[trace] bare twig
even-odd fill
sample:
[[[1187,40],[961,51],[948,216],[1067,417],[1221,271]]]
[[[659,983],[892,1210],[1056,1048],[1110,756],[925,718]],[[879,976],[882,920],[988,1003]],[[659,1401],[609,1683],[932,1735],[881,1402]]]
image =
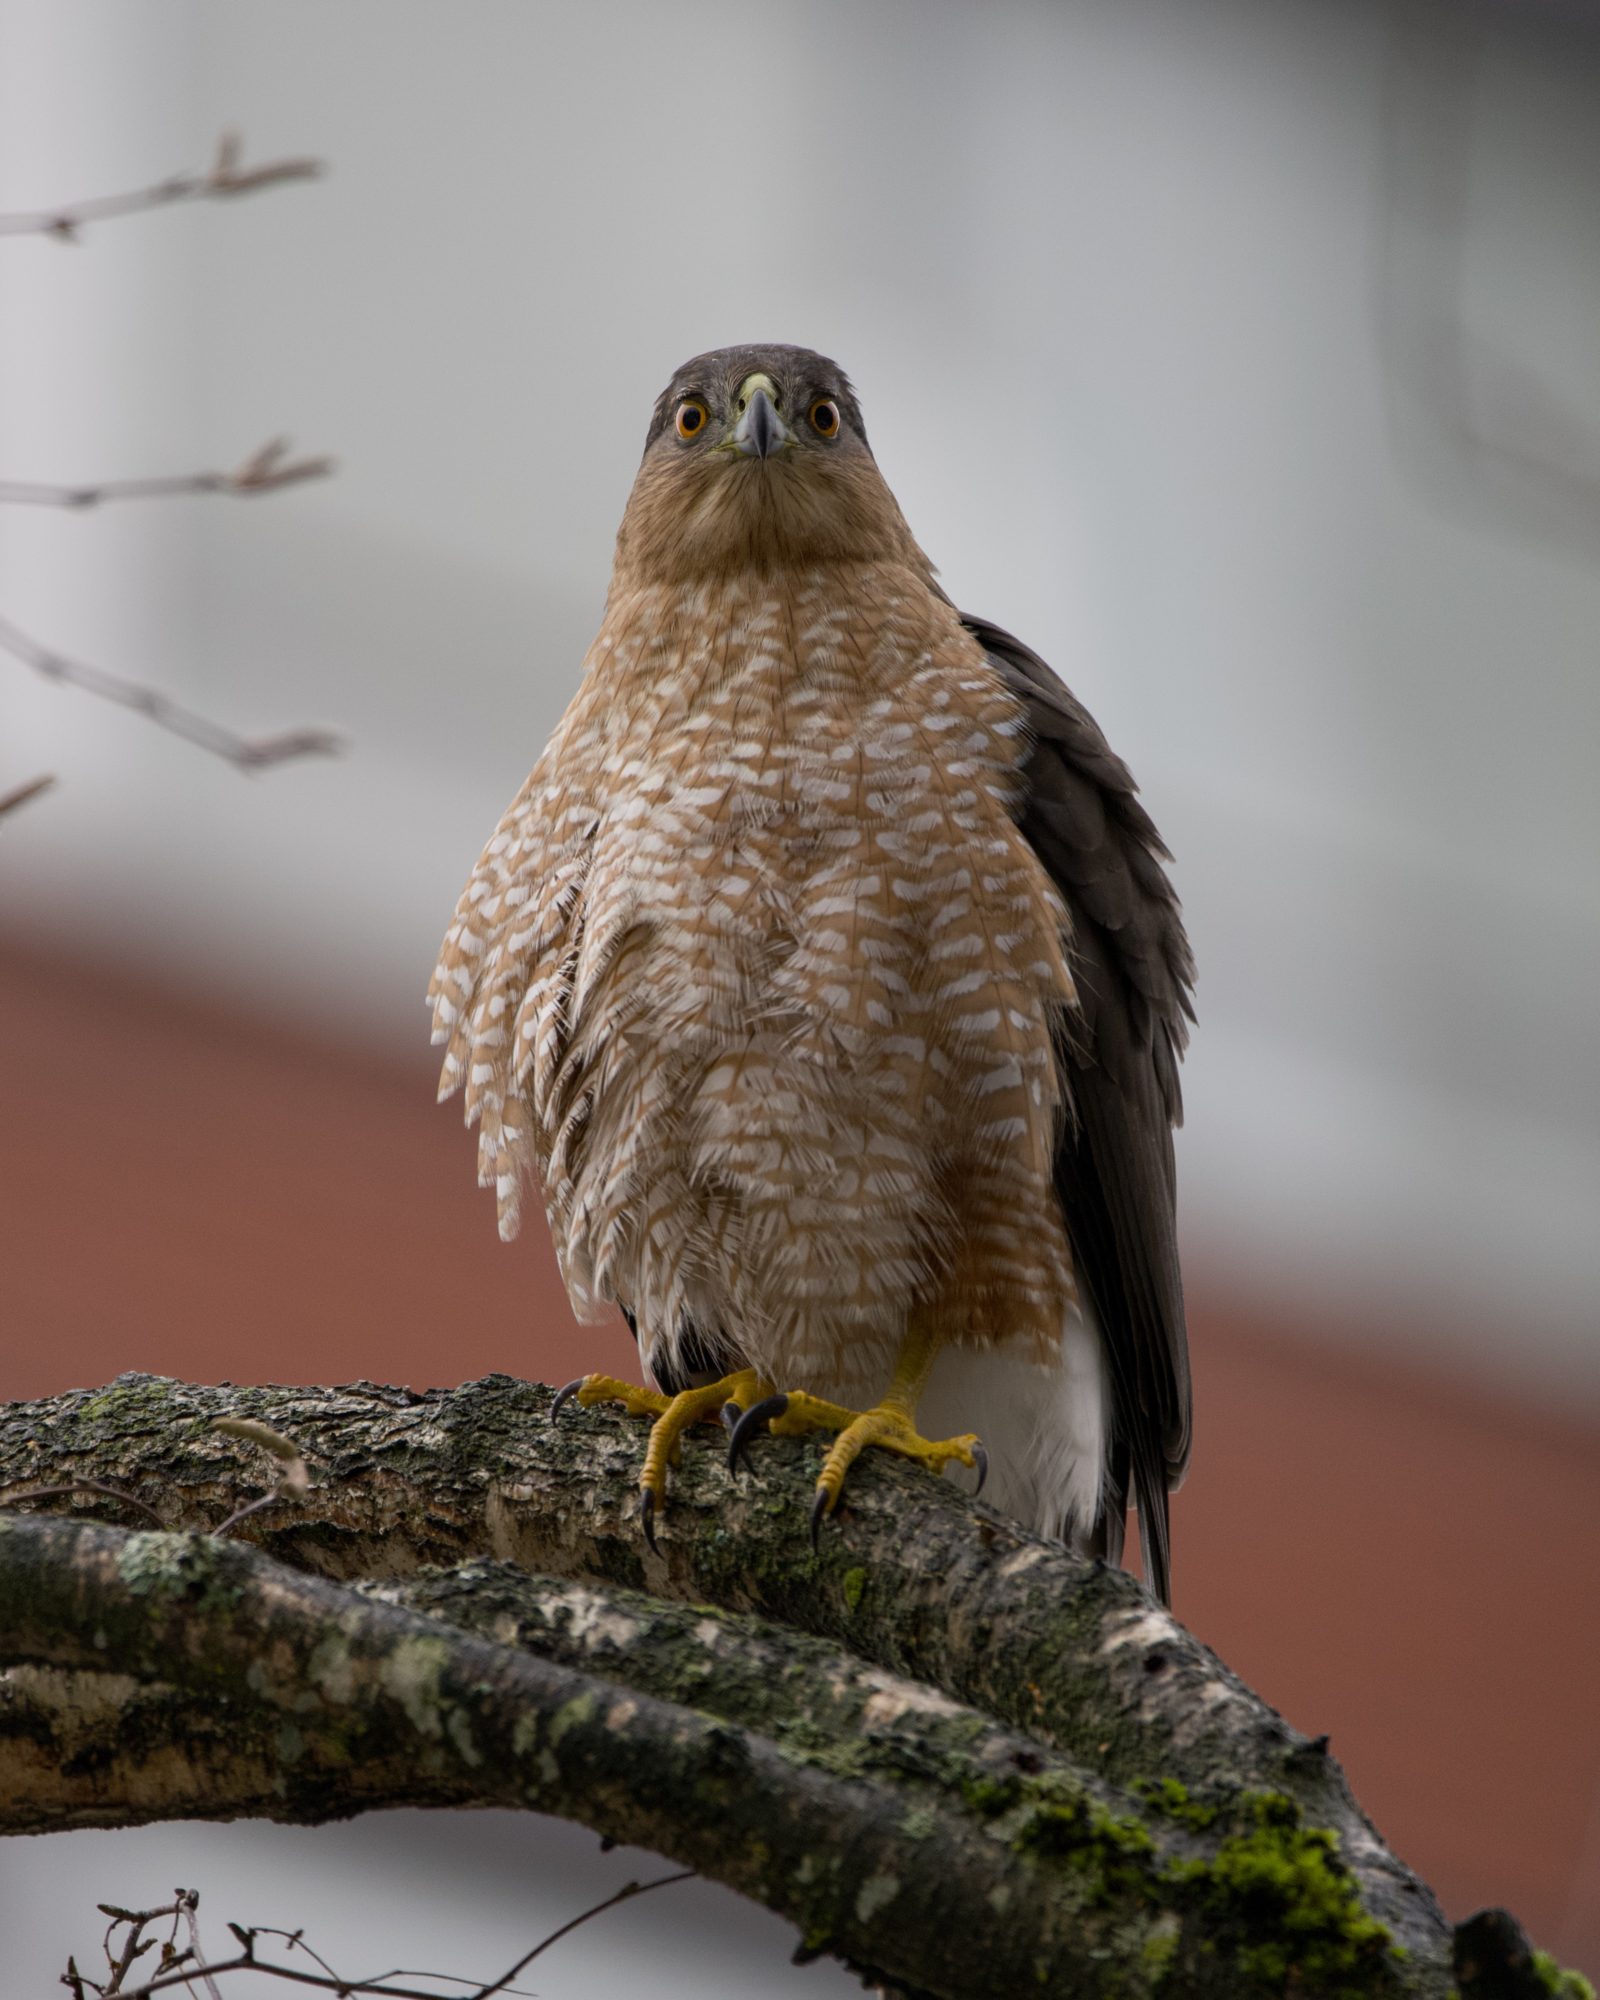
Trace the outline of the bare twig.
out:
[[[277,1927],[251,1926],[246,1934],[252,1951],[256,1940],[263,1937],[281,1938],[288,1952],[302,1951],[330,1978],[340,1983],[340,1990],[355,1990],[350,1982],[343,1982],[333,1966],[305,1940],[303,1928],[290,1932]],[[421,1973],[421,1977],[435,1976]]]
[[[57,782],[54,776],[46,774],[29,781],[0,796],[0,818],[19,808],[49,789]]]
[[[579,1914],[545,1938],[497,1980],[480,1988],[467,2000],[492,2000],[492,1996],[505,1992],[509,1982],[551,1946],[590,1919],[635,1896],[691,1879],[696,1871],[681,1870],[645,1883],[629,1883],[610,1897]]]
[[[250,497],[275,491],[294,484],[331,475],[336,463],[329,455],[289,459],[290,440],[276,437],[232,470],[72,484],[0,480],[0,503],[43,505],[84,511],[109,501],[189,495],[223,494]]]
[[[243,1947],[237,1956],[207,1964],[200,1958],[196,1918],[197,1893],[179,1890],[175,1904],[143,1913],[99,1907],[114,1919],[107,1933],[106,1952],[113,1969],[112,1982],[99,1991],[118,2000],[152,2000],[155,1994],[202,1979],[209,1993],[220,2000],[215,1981],[237,1971],[251,1970],[291,1983],[344,1996],[383,1996],[383,2000],[442,2000],[437,1992],[387,1983],[405,1975],[398,1970],[361,1981],[345,1978],[305,1942],[303,1933],[265,1927],[228,1926]],[[524,1968],[580,1926],[631,1898],[693,1878],[695,1870],[679,1870],[642,1883],[632,1881],[550,1932],[499,1979],[475,1987],[463,2000],[489,2000],[512,1991],[508,1983]],[[166,1960],[158,1976],[133,1989],[118,1983],[134,1960],[151,1946],[141,1941],[144,1927],[161,1918],[183,1914],[189,1919],[193,1948]],[[301,1949],[322,1969],[317,1972],[265,1962],[255,1957],[256,1942],[262,1938],[282,1938],[289,1950]],[[130,1934],[119,1960],[113,1957],[109,1939],[119,1923],[130,1924]],[[62,1984],[90,1985],[70,1962]],[[453,1984],[469,1983],[446,1974],[415,1974]]]
[[[139,713],[158,725],[245,771],[258,770],[309,755],[339,755],[345,741],[337,732],[308,726],[273,736],[246,738],[177,703],[156,689],[64,655],[39,642],[6,619],[0,617],[0,647],[48,679],[76,687]]]
[[[44,676],[74,686],[131,709],[242,770],[257,770],[309,755],[337,754],[343,740],[331,730],[301,728],[261,738],[246,738],[143,684],[69,657],[40,642],[7,620],[0,618],[0,646]],[[223,133],[210,167],[202,174],[180,174],[141,190],[98,198],[55,210],[0,215],[0,234],[42,233],[71,242],[85,223],[181,201],[230,197],[320,175],[323,163],[311,158],[288,158],[245,169],[241,163],[241,143],[236,134]],[[216,493],[249,497],[329,474],[334,462],[325,456],[292,459],[288,439],[272,439],[234,469],[74,485],[0,481],[0,501],[83,509],[106,501]],[[0,816],[34,796],[50,781],[44,779],[0,799]]]
[[[155,1946],[155,1940],[143,1937],[147,1926],[169,1916],[173,1921],[172,1930],[161,1956],[161,1968],[165,1972],[192,1954],[186,1950],[180,1954],[174,1949],[179,1917],[187,1911],[192,1921],[199,1894],[181,1889],[175,1890],[173,1904],[136,1912],[102,1902],[96,1908],[110,1919],[101,1945],[110,1971],[110,1980],[103,1985],[83,1977],[71,1961],[62,1983],[72,1985],[80,2000],[83,1984],[93,1985],[103,2000],[125,2000],[124,1980],[136,1962]],[[113,1949],[113,1935],[125,1925],[128,1933],[119,1951]],[[214,2000],[220,1999],[213,1988]]]
[[[386,1994],[398,1993],[400,1989],[388,1986],[387,1981],[403,1979],[431,1979],[447,1986],[474,1987],[479,1983],[469,1976],[411,1968],[397,1967],[383,1973],[372,1975],[367,1984]],[[500,1991],[511,2000],[538,2000],[532,1989],[505,1987]],[[473,1995],[459,1995],[434,1996],[434,2000],[473,2000]]]
[[[197,1966],[191,1963],[173,1967],[143,1985],[118,1992],[118,2000],[151,2000],[153,1996],[180,1986],[191,1986],[198,1976],[216,1980],[244,1970],[262,1973],[290,1984],[337,1994],[344,2000],[349,1996],[366,1995],[383,1996],[383,2000],[442,2000],[438,1993],[405,1986],[374,1986],[258,1960],[250,1947],[235,1957]],[[257,1931],[242,1933],[253,1943]]]
[[[144,1513],[160,1528],[165,1529],[168,1525],[155,1510],[138,1497],[103,1482],[88,1478],[76,1478],[66,1482],[16,1490],[0,1489],[0,1507],[8,1507],[21,1501],[55,1497],[77,1492],[94,1493],[114,1500]]]
[[[191,1972],[202,1980],[209,2000],[221,2000],[221,1995],[213,1977],[203,1964],[204,1953],[197,1917],[199,1898],[198,1891],[176,1891],[178,1905],[188,1930],[190,1943],[185,1954],[176,1954],[169,1943],[168,1954],[171,1964],[176,1965],[184,1956],[193,1960]],[[176,1931],[176,1919],[174,1925],[174,1942]]]
[[[300,1448],[281,1433],[257,1420],[222,1416],[211,1423],[212,1432],[253,1443],[266,1450],[283,1468],[276,1484],[268,1493],[239,1506],[212,1532],[223,1536],[254,1513],[285,1500],[301,1500],[310,1489],[310,1474]]]
[[[325,171],[323,161],[307,157],[285,158],[248,169],[240,167],[241,142],[237,134],[223,133],[211,166],[203,173],[180,173],[142,189],[88,199],[66,207],[0,215],[0,235],[44,234],[63,242],[76,242],[81,229],[89,223],[188,201],[232,198],[287,183],[317,178]]]

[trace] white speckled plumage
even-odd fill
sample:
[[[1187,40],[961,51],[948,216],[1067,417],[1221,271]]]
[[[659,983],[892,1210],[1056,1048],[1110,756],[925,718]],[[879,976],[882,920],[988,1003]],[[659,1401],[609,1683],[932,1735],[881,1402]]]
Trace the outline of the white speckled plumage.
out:
[[[447,938],[433,989],[448,1091],[465,1079],[468,1116],[481,1122],[481,1174],[499,1190],[503,1232],[515,1230],[523,1174],[537,1168],[564,1276],[581,1310],[620,1299],[669,1351],[684,1320],[728,1331],[768,1377],[864,1392],[881,1381],[915,1302],[969,1342],[1025,1333],[1041,1357],[1054,1351],[1073,1282],[1049,1170],[1061,1100],[1051,1015],[1071,998],[1060,903],[1008,811],[1022,744],[1018,708],[948,606],[904,566],[877,564],[617,592],[575,700],[478,865]]]

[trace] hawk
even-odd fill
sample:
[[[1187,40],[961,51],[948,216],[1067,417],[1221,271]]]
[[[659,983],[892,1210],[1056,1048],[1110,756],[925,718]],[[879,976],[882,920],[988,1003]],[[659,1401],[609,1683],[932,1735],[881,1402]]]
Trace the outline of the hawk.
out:
[[[876,1445],[938,1469],[993,1464],[992,1498],[1038,1530],[1118,1561],[1129,1503],[1137,1505],[1148,1581],[1169,1599],[1168,1497],[1190,1454],[1191,1398],[1175,1229],[1173,1142],[1194,970],[1162,844],[1127,771],[1084,708],[1027,645],[950,603],[877,467],[849,380],[818,353],[779,345],[728,348],[685,363],[657,401],[619,534],[603,620],[572,703],[469,878],[430,986],[445,1098],[462,1085],[505,1237],[516,1232],[523,1180],[537,1176],[566,1285],[580,1318],[623,1310],[655,1388],[589,1375],[562,1393],[653,1417],[641,1478],[640,1516],[649,1539],[681,1431],[703,1418],[730,1424],[734,1463],[753,1430],[831,1432],[812,1511],[813,1536],[862,1448]]]

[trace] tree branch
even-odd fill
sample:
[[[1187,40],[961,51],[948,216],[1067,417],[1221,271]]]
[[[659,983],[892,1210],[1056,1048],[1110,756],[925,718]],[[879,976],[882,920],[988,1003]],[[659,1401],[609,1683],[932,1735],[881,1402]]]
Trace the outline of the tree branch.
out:
[[[968,1765],[969,1781],[1003,1788],[996,1805],[975,1810],[943,1795],[944,1772],[922,1758],[898,1771],[892,1757],[848,1759],[831,1736],[811,1750],[568,1664],[447,1628],[439,1620],[290,1571],[244,1545],[66,1521],[13,1519],[0,1528],[0,1624],[14,1659],[94,1674],[105,1661],[142,1682],[161,1679],[187,1704],[226,1704],[267,1754],[280,1792],[274,1817],[320,1822],[349,1812],[349,1772],[367,1802],[380,1770],[394,1800],[471,1799],[561,1813],[619,1841],[648,1846],[751,1895],[797,1922],[807,1943],[926,1992],[1005,1996],[1024,1990],[1042,1959],[1085,1994],[1107,1990],[1095,1967],[1120,1932],[1189,1962],[1206,1940],[1204,1906],[1145,1894],[1163,1880],[1150,1842],[1128,1847],[1117,1876],[1081,1865],[1109,1816],[1056,1759],[1034,1778],[980,1755]],[[1195,1990],[1240,1992],[1236,1976]]]
[[[242,142],[236,133],[223,133],[210,167],[202,173],[180,173],[141,189],[83,200],[68,206],[36,211],[0,214],[0,235],[44,234],[63,242],[75,242],[86,224],[187,201],[227,199],[290,183],[319,177],[325,170],[322,161],[306,157],[287,158],[250,168],[241,167]]]
[[[1452,1937],[1429,1893],[1378,1841],[1321,1742],[1296,1735],[1123,1574],[1076,1559],[896,1460],[859,1463],[834,1530],[814,1556],[804,1529],[816,1448],[771,1441],[751,1477],[729,1481],[719,1447],[688,1441],[653,1555],[631,1519],[641,1433],[619,1414],[593,1412],[552,1429],[548,1391],[498,1376],[457,1391],[204,1389],[138,1376],[0,1414],[0,1479],[37,1485],[87,1477],[124,1489],[175,1527],[214,1524],[239,1506],[238,1448],[210,1429],[219,1415],[265,1422],[303,1451],[316,1482],[296,1507],[248,1522],[259,1547],[103,1526],[119,1503],[91,1494],[70,1522],[13,1516],[0,1532],[0,1643],[26,1667],[0,1711],[0,1791],[14,1828],[247,1812],[313,1820],[381,1803],[528,1804],[653,1847],[790,1915],[804,1940],[924,1995],[1016,1994],[1048,1978],[1072,1992],[1315,1993],[1448,1993]]]
[[[43,775],[14,788],[0,796],[0,818],[21,807],[51,788],[57,782],[53,775]]]
[[[247,738],[176,702],[159,690],[65,655],[37,641],[5,617],[0,617],[0,647],[46,678],[78,688],[143,715],[157,725],[243,770],[254,771],[310,755],[338,755],[345,746],[344,738],[332,730],[302,727],[266,737]]]
[[[143,715],[160,726],[243,770],[258,770],[310,755],[337,755],[344,741],[333,731],[304,727],[266,737],[246,738],[141,683],[74,659],[40,642],[7,619],[0,619],[0,647],[47,678],[77,687]],[[86,223],[189,200],[230,198],[321,175],[322,162],[308,158],[283,159],[251,168],[241,166],[241,142],[235,133],[223,133],[211,166],[203,174],[180,174],[141,190],[88,200],[66,208],[0,215],[0,235],[44,234],[72,242]],[[290,461],[287,440],[272,440],[234,470],[73,486],[0,481],[0,501],[87,508],[108,500],[204,493],[254,496],[328,474],[334,466],[326,456]],[[0,815],[39,793],[48,781],[40,781],[0,801]]]
[[[195,473],[76,484],[0,480],[0,503],[41,505],[83,510],[108,502],[133,499],[218,494],[249,498],[333,474],[336,462],[327,455],[291,460],[289,439],[281,438],[270,440],[231,471],[204,471]]]
[[[524,1991],[510,1987],[511,1980],[576,1929],[630,1900],[693,1878],[693,1870],[681,1870],[643,1882],[631,1882],[576,1915],[545,1936],[500,1977],[480,1984],[449,1975],[409,1974],[399,1969],[362,1980],[342,1976],[306,1942],[302,1931],[287,1932],[277,1927],[228,1925],[242,1949],[232,1958],[208,1961],[203,1954],[197,1920],[198,1892],[180,1889],[173,1904],[140,1912],[102,1904],[100,1910],[112,1918],[104,1947],[111,1978],[104,1986],[80,1973],[71,1959],[63,1982],[82,2000],[84,1986],[92,1987],[102,2000],[154,2000],[155,1995],[181,1988],[192,1995],[194,1980],[201,1980],[212,2000],[221,2000],[217,1980],[240,1971],[262,1973],[287,1983],[336,1994],[343,2000],[356,1995],[386,1996],[386,2000],[442,2000],[437,1990],[395,1984],[401,1977],[446,1978],[474,1988],[458,2000],[495,2000],[495,1996]],[[172,1934],[163,1949],[160,1972],[131,1988],[125,1981],[135,1961],[155,1945],[143,1937],[149,1925],[172,1917]],[[312,1972],[259,1957],[257,1951],[262,1940],[282,1941],[289,1951],[301,1950],[320,1970]],[[178,1922],[186,1922],[191,1942],[185,1951],[174,1948]],[[111,1939],[124,1926],[128,1934],[114,1953]]]

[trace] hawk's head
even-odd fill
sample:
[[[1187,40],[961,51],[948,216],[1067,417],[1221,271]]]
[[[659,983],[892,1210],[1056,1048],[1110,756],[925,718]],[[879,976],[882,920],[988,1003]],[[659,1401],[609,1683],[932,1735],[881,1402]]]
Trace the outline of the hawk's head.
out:
[[[667,580],[740,568],[829,561],[901,559],[928,568],[875,464],[851,384],[836,364],[811,350],[785,345],[749,345],[709,352],[681,366],[655,405],[640,468],[618,537],[618,568],[641,580]]]

